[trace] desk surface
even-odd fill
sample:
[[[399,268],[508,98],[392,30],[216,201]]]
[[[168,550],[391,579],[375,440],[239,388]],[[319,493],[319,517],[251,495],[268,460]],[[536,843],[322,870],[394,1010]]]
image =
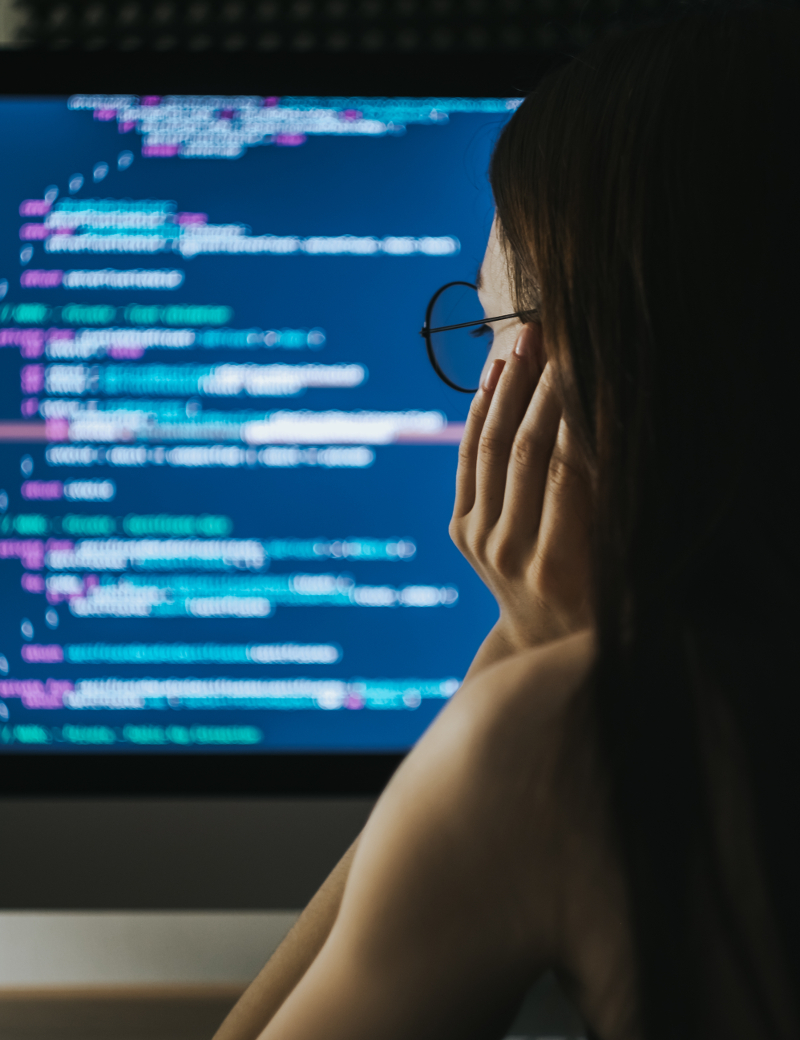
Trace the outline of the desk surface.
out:
[[[200,986],[171,986],[35,989],[27,988],[0,990],[0,1036],[5,1040],[209,1040],[243,990],[241,985],[204,985]]]
[[[244,989],[242,985],[193,985],[0,989],[0,1037],[4,1040],[209,1040]],[[528,997],[511,1031],[513,1040],[545,1037],[549,1040],[578,1040],[584,1035],[579,1020],[563,999],[551,978],[545,977]]]

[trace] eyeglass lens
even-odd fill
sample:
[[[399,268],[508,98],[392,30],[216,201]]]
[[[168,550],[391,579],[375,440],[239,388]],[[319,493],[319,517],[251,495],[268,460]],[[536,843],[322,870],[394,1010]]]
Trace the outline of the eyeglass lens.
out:
[[[430,338],[431,349],[442,372],[454,385],[472,393],[479,387],[481,374],[493,341],[492,325],[483,324],[471,327],[431,333]],[[454,283],[444,288],[433,303],[428,324],[431,329],[466,322],[479,322],[485,317],[476,287],[463,283]]]

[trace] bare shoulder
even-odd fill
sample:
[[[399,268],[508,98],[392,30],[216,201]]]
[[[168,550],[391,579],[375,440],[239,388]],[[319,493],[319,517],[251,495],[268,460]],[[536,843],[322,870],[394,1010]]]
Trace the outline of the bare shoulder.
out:
[[[497,809],[505,821],[521,810],[530,817],[556,790],[546,784],[549,774],[558,769],[566,755],[574,760],[584,724],[578,707],[579,695],[594,658],[594,635],[588,630],[514,656],[486,669],[464,685],[440,714],[403,765],[387,794],[402,797],[409,791],[421,788],[433,791],[425,803],[441,802],[468,826],[487,824],[482,814],[497,818]],[[537,788],[537,801],[530,803],[530,785]]]
[[[507,954],[544,965],[554,954],[561,913],[558,889],[562,882],[568,834],[559,788],[566,761],[576,756],[572,704],[592,663],[593,637],[587,632],[521,654],[485,670],[459,690],[402,765],[382,797],[364,834],[362,859],[371,854],[393,865],[410,856],[428,872],[428,878],[458,876],[469,889],[482,895],[471,903],[472,920],[483,914],[484,937],[495,931]],[[435,912],[440,913],[449,903],[438,899]],[[519,946],[513,952],[509,947],[512,935]]]
[[[575,701],[590,671],[595,655],[595,638],[592,630],[587,629],[570,636],[518,654],[482,672],[459,692],[458,709],[471,719],[476,737],[490,753],[497,741],[504,752],[521,741],[528,747],[532,738],[551,738],[554,734],[553,727],[564,726],[572,715]]]
[[[519,810],[529,815],[558,796],[558,778],[564,776],[565,768],[577,777],[580,758],[587,764],[592,737],[584,686],[595,656],[594,632],[587,630],[516,655],[490,667],[465,684],[436,721],[418,748],[419,767],[441,768],[447,759],[464,805],[477,811],[487,798],[501,800],[507,815]],[[530,800],[531,784],[538,789],[535,803]]]
[[[384,840],[393,831],[392,820],[402,820],[409,850],[433,877],[442,876],[446,896],[432,884],[433,913],[463,913],[464,906],[452,901],[452,879],[456,874],[469,893],[469,919],[480,932],[486,952],[508,971],[536,972],[554,966],[570,984],[588,1019],[609,1038],[636,1035],[632,1025],[634,973],[625,885],[613,841],[606,780],[595,738],[588,678],[596,653],[594,634],[588,630],[513,657],[480,673],[457,693],[408,758],[385,794],[384,814],[373,821]]]
[[[610,1038],[623,1037],[616,1009],[628,957],[619,879],[604,836],[602,786],[594,769],[590,734],[582,720],[583,689],[593,661],[593,635],[582,633],[486,669],[458,691],[405,760],[382,795],[363,832],[353,860],[336,923],[303,988],[314,996],[307,1006],[348,1006],[353,979],[359,980],[357,1001],[365,1027],[355,1032],[350,1017],[340,1036],[432,1037],[447,1029],[469,1037],[503,1036],[524,993],[542,970],[553,966],[574,981],[575,993],[594,1023]]]
[[[520,654],[479,675],[464,697],[463,709],[471,718],[476,762],[482,763],[483,781],[494,785],[505,805],[506,819],[530,824],[524,852],[528,865],[537,863],[536,885],[530,872],[511,884],[518,910],[525,908],[528,927],[545,937],[550,965],[559,969],[586,1016],[604,1037],[636,1037],[635,966],[628,899],[622,866],[614,840],[609,785],[596,734],[591,685],[587,681],[597,652],[594,634],[588,630],[536,650]]]

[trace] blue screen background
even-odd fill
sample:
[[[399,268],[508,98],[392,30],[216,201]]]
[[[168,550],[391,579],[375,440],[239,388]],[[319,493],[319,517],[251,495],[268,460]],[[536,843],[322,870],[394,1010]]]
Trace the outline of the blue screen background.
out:
[[[47,356],[22,358],[16,345],[0,349],[0,503],[7,558],[0,558],[0,714],[0,749],[9,752],[134,752],[401,751],[412,745],[441,708],[497,616],[497,605],[447,537],[457,458],[457,443],[394,443],[373,445],[374,461],[367,467],[282,466],[73,466],[48,464],[49,441],[39,432],[27,441],[18,424],[44,429],[43,411],[22,415],[21,367],[54,364]],[[2,328],[22,328],[12,308],[33,301],[52,309],[42,328],[55,326],[65,303],[224,305],[232,309],[231,329],[325,329],[322,349],[153,349],[128,364],[362,364],[368,379],[354,388],[308,388],[302,396],[279,398],[205,397],[193,406],[216,411],[295,409],[441,412],[451,424],[465,420],[470,398],[443,386],[430,367],[419,331],[428,299],[441,284],[454,279],[474,280],[491,224],[492,202],[486,172],[493,142],[509,113],[454,111],[447,118],[381,136],[309,136],[300,146],[251,146],[238,158],[142,157],[139,133],[120,134],[117,121],[67,109],[67,98],[0,101],[0,131],[6,157],[0,176],[0,278],[7,280]],[[67,539],[59,525],[66,514],[114,516],[120,538],[124,516],[228,516],[231,539],[406,539],[417,547],[408,559],[272,559],[258,574],[343,575],[359,586],[456,588],[457,602],[430,607],[390,606],[276,605],[268,617],[76,617],[68,600],[23,587],[26,572],[49,581],[55,570],[19,557],[21,541]],[[212,225],[245,224],[252,235],[454,236],[461,249],[452,255],[308,255],[50,254],[34,239],[30,258],[21,260],[20,225],[43,218],[19,216],[22,200],[41,199],[52,185],[61,199],[173,200],[176,212],[204,212]],[[229,701],[195,707],[176,696],[137,707],[38,707],[19,692],[25,680],[82,682],[100,678],[345,680],[393,680],[399,693],[382,706],[352,695],[331,706],[231,706]],[[341,648],[334,663],[83,663],[30,660],[30,648],[98,644],[318,644]],[[173,291],[22,287],[25,270],[181,268],[186,279]],[[113,501],[25,499],[24,482],[114,481]],[[33,535],[16,516],[45,516],[48,533]],[[451,680],[444,695],[415,697],[412,690]],[[108,174],[95,184],[91,174],[97,163],[108,163]],[[116,164],[122,149],[134,153],[127,169]],[[78,172],[84,186],[70,194],[68,182]],[[100,356],[83,363],[102,366],[110,361]]]

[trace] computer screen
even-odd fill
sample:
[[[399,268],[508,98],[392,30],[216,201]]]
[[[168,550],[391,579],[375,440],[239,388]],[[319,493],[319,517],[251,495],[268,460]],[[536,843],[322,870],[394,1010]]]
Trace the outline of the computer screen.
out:
[[[0,177],[0,749],[5,753],[401,752],[410,748],[459,685],[479,644],[497,617],[496,603],[448,538],[459,442],[471,398],[446,386],[432,370],[419,332],[430,297],[446,282],[475,280],[493,215],[487,168],[492,146],[518,99],[447,98],[74,95],[0,98],[0,131],[5,157]]]

